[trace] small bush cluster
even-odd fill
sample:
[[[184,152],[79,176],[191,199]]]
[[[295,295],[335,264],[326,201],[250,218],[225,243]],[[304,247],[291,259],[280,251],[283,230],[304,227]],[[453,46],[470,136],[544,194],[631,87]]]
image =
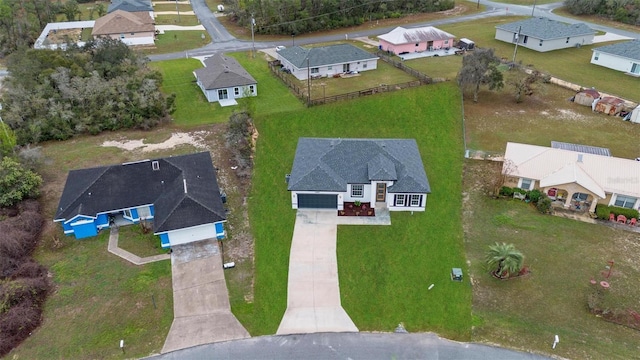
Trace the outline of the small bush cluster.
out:
[[[597,218],[605,220],[609,219],[611,212],[617,217],[619,215],[624,215],[627,219],[634,218],[638,219],[639,215],[638,211],[634,209],[629,209],[620,207],[603,205],[602,204],[598,204],[595,211]]]
[[[502,186],[499,191],[500,196],[511,197],[515,193],[519,193],[525,195],[525,199],[534,204],[540,213],[546,214],[551,211],[551,200],[544,194],[537,189],[531,190],[526,190],[519,188],[515,187],[513,188],[505,186]]]
[[[24,340],[41,322],[42,306],[51,287],[47,269],[33,260],[31,255],[36,246],[44,221],[40,211],[39,203],[34,200],[27,200],[20,203],[15,208],[3,209],[0,212],[0,257],[0,357],[5,355]]]
[[[227,141],[227,147],[232,151],[234,160],[240,169],[237,173],[241,176],[245,175],[250,177],[250,173],[253,163],[253,155],[254,145],[253,141],[254,129],[253,121],[247,112],[238,112],[231,115],[229,122],[226,139]]]

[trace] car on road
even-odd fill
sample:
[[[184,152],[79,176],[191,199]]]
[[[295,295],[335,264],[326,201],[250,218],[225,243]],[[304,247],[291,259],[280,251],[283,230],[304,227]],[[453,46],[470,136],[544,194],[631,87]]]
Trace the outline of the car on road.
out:
[[[286,48],[285,46],[276,46],[275,48],[276,52],[278,52]]]

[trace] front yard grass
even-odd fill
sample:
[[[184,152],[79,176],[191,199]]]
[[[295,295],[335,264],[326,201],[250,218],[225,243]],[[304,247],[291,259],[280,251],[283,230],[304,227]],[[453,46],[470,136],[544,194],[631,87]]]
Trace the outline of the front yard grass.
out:
[[[171,282],[171,266],[169,261],[162,261],[141,266],[137,266],[107,252],[108,230],[96,237],[79,241],[62,236],[63,247],[58,249],[38,250],[37,261],[48,267],[53,275],[54,290],[46,301],[43,324],[21,346],[12,352],[12,358],[29,359],[83,359],[140,357],[159,352],[173,319],[173,296]],[[121,338],[125,340],[126,357],[119,348]]]
[[[187,26],[191,26],[200,25],[199,21],[195,15],[187,15],[183,14],[179,15],[160,15],[156,16],[155,21],[155,25],[170,25]]]
[[[211,40],[209,34],[204,30],[199,31],[189,30],[187,31],[165,31],[165,33],[157,35],[154,48],[142,48],[143,53],[147,55],[171,53],[175,52],[186,51],[202,47],[208,44]]]
[[[163,75],[163,82],[162,89],[166,94],[177,93],[176,110],[172,115],[175,125],[188,127],[205,124],[226,122],[231,114],[244,108],[249,108],[253,113],[267,115],[303,109],[304,105],[296,99],[280,80],[272,76],[262,56],[251,57],[249,52],[242,52],[228,55],[235,57],[241,64],[256,80],[258,84],[258,96],[238,100],[240,106],[221,107],[218,103],[208,103],[203,93],[196,83],[193,71],[203,66],[199,60],[191,58],[150,63],[151,67],[158,69]]]
[[[119,247],[131,253],[141,257],[148,257],[167,253],[167,249],[162,248],[159,236],[153,234],[153,230],[146,233],[146,234],[142,232],[141,226],[138,224],[132,224],[134,225],[120,226],[118,230],[119,231],[118,246]],[[152,226],[151,222],[148,226]]]
[[[532,65],[539,71],[582,86],[586,88],[594,87],[598,90],[640,103],[640,88],[638,78],[625,75],[621,72],[596,65],[590,63],[593,48],[603,46],[609,43],[599,43],[601,44],[588,45],[542,53],[518,46],[516,61],[525,65]],[[476,42],[477,46],[485,48],[494,48],[497,55],[511,62],[513,56],[514,48],[513,44],[495,40],[495,26],[501,24],[523,19],[523,17],[493,17],[489,19],[438,26],[443,30],[454,34],[458,37],[466,37]]]
[[[470,288],[468,283],[452,283],[448,276],[452,266],[466,268],[462,247],[460,205],[462,153],[459,92],[453,84],[444,83],[311,108],[304,112],[293,112],[255,118],[259,134],[249,209],[256,253],[255,303],[232,303],[234,312],[253,335],[271,334],[276,331],[285,309],[289,252],[295,216],[283,176],[290,171],[298,138],[302,136],[319,137],[351,137],[416,138],[433,191],[429,198],[426,213],[393,213],[391,227],[368,226],[340,227],[338,233],[338,262],[342,302],[347,312],[361,330],[391,331],[402,321],[410,331],[435,331],[445,336],[468,341],[470,334]],[[426,290],[431,283],[437,284],[432,291]]]
[[[488,161],[467,160],[465,164],[464,187],[465,193],[464,212],[465,246],[473,280],[473,310],[475,321],[473,341],[495,343],[524,350],[532,350],[570,359],[636,359],[640,348],[637,330],[607,322],[588,312],[587,297],[597,286],[590,285],[590,279],[605,280],[607,261],[616,261],[611,276],[607,281],[612,285],[607,294],[611,305],[625,313],[629,310],[640,311],[640,288],[636,285],[640,274],[638,245],[640,241],[640,234],[614,229],[604,225],[590,224],[565,218],[539,214],[532,205],[516,200],[490,198],[484,188],[491,179],[492,168],[501,164]],[[504,281],[494,279],[484,265],[484,258],[489,245],[497,242],[513,243],[525,256],[525,263],[532,271],[526,277]],[[560,336],[560,342],[555,350],[550,349],[555,334]]]

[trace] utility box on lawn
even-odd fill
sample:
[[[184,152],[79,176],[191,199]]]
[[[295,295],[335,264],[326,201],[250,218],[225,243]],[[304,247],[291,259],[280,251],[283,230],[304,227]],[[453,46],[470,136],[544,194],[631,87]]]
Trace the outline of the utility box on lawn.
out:
[[[454,281],[462,281],[463,277],[463,273],[461,269],[459,268],[452,268],[451,275],[451,279]]]

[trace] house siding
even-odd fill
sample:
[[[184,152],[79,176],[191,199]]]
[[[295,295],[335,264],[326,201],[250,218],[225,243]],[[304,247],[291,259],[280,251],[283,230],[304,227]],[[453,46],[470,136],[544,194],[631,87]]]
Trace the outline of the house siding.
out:
[[[635,61],[628,58],[621,57],[616,55],[599,52],[595,49],[592,54],[591,63],[597,65],[609,68],[615,70],[627,73],[631,73],[632,68],[635,63],[637,70],[640,74],[640,60]],[[596,57],[598,58],[596,61]]]
[[[387,206],[390,211],[418,211],[422,212],[425,211],[427,198],[427,194],[405,193],[387,193]],[[411,196],[416,195],[421,196],[419,205],[411,205]],[[404,202],[400,203],[398,200],[398,195],[404,196]]]
[[[87,221],[76,225],[72,224],[73,232],[77,240],[78,239],[92,237],[97,235],[98,231],[96,224],[92,221]]]
[[[424,41],[424,42],[401,44],[393,44],[385,40],[380,39],[380,49],[385,51],[389,51],[397,55],[404,53],[408,53],[428,51],[428,42]],[[454,46],[454,38],[443,40],[433,40],[432,50],[436,50],[450,48]]]
[[[249,96],[257,96],[257,84],[253,84],[253,91],[251,94],[249,90],[250,85],[244,86],[237,86],[225,88],[213,89],[206,90],[201,82],[197,80],[197,83],[205,95],[208,102],[217,102],[220,100],[219,95],[219,90],[227,90],[227,99],[237,99],[245,97],[245,92]],[[235,90],[237,87],[239,90],[239,94],[235,96]]]
[[[344,196],[344,201],[351,202],[357,201],[364,202],[371,202],[372,200],[372,195],[371,197],[372,189],[372,185],[370,184],[357,184],[359,185],[363,185],[363,196],[357,197],[355,197],[351,196],[352,192],[352,184],[348,184],[348,189]]]
[[[151,45],[155,43],[155,36],[154,32],[140,32],[136,33],[122,33],[105,35],[113,39],[120,40],[124,43],[129,46],[140,45]]]
[[[346,63],[329,64],[320,66],[318,66],[318,73],[311,73],[311,69],[317,68],[313,66],[308,71],[307,67],[301,68],[297,68],[289,61],[281,57],[279,57],[283,67],[291,71],[291,74],[295,76],[299,80],[306,80],[309,73],[312,77],[316,76],[327,77],[331,77],[336,74],[340,74],[344,73],[344,65],[349,63],[349,71],[353,71],[362,72],[377,69],[377,59],[350,62]]]
[[[542,39],[526,35],[521,33],[518,40],[518,46],[528,48],[535,51],[544,52],[567,48],[576,47],[576,44],[584,45],[588,45],[592,44],[594,36],[590,35],[574,36],[568,37],[568,42],[566,37],[555,39]],[[495,39],[505,42],[515,44],[515,36],[517,33],[500,29],[496,29]],[[542,40],[542,45],[539,44]]]

